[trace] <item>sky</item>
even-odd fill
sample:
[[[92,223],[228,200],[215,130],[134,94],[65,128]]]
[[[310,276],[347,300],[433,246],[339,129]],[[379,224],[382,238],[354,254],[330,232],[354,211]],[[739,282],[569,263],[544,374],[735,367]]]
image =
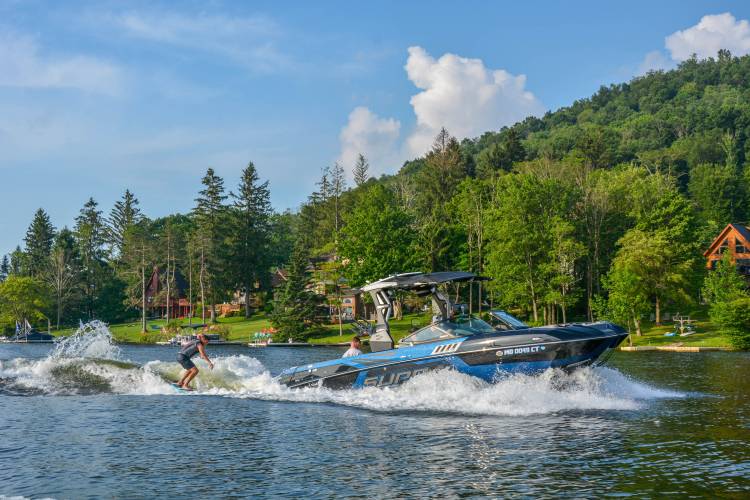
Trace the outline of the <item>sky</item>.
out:
[[[653,69],[669,69],[692,54],[708,58],[724,47],[736,55],[750,54],[750,3],[729,1],[521,2],[456,1],[290,2],[183,1],[179,2],[55,2],[0,0],[0,256],[20,244],[36,209],[44,207],[56,227],[71,226],[84,201],[93,196],[106,215],[127,187],[136,194],[150,218],[191,210],[206,168],[213,167],[231,191],[250,160],[269,184],[275,209],[296,209],[314,188],[322,168],[339,161],[349,172],[359,152],[369,158],[372,175],[396,173],[404,161],[425,153],[441,126],[459,138],[474,137],[589,96],[602,85],[622,82]]]

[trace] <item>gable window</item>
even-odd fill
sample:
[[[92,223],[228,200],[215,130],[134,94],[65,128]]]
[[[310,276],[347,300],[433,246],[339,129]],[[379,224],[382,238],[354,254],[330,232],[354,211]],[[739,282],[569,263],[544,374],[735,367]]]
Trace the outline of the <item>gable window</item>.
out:
[[[748,253],[748,247],[747,247],[738,241],[737,240],[735,247],[735,253]]]

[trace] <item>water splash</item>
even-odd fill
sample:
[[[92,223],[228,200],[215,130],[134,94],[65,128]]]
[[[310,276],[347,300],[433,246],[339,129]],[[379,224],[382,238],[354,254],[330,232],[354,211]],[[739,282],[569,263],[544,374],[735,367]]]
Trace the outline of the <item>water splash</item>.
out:
[[[114,344],[112,335],[106,324],[98,320],[94,320],[85,324],[81,322],[79,327],[73,335],[63,338],[56,343],[55,348],[49,356],[56,359],[65,358],[87,358],[110,359],[116,360],[121,358],[121,350]]]

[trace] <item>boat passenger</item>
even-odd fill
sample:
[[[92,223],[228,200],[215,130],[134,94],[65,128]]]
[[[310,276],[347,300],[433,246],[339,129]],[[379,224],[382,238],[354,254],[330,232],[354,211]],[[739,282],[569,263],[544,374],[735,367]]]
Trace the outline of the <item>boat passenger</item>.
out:
[[[208,343],[208,338],[203,334],[199,334],[196,339],[184,345],[180,350],[177,356],[177,360],[184,369],[187,370],[180,380],[177,385],[184,389],[190,389],[189,384],[195,377],[199,371],[195,364],[190,359],[197,354],[207,362],[211,370],[215,367],[206,354],[205,347]]]
[[[361,355],[362,351],[360,350],[361,346],[360,340],[358,336],[354,336],[350,343],[350,348],[343,354],[342,358],[344,358]]]

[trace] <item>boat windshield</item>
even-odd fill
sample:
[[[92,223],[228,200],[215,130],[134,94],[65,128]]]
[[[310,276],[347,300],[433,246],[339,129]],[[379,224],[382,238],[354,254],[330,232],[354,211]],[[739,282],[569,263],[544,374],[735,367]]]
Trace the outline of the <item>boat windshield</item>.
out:
[[[487,333],[496,333],[495,329],[485,321],[474,317],[462,315],[449,321],[442,321],[431,324],[402,339],[399,343],[405,345],[423,343],[453,338],[477,335]]]

